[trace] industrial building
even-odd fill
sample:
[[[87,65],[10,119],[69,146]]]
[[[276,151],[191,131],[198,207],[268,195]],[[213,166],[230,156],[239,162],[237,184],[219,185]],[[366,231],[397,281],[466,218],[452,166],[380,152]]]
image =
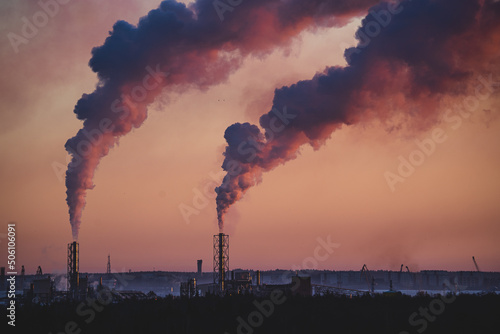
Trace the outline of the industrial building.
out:
[[[399,271],[390,271],[384,270],[370,271],[365,263],[360,271],[310,270],[293,271],[287,270],[271,270],[267,271],[235,269],[230,270],[229,259],[229,235],[220,233],[213,236],[213,274],[203,273],[201,259],[196,261],[196,272],[132,272],[115,274],[111,274],[111,262],[109,254],[105,273],[81,273],[79,268],[80,254],[80,247],[78,242],[69,243],[67,249],[67,274],[51,276],[43,273],[42,268],[38,267],[36,275],[25,275],[24,266],[16,281],[16,290],[24,296],[24,301],[29,303],[48,304],[55,300],[67,299],[77,301],[81,301],[94,296],[103,289],[107,289],[115,302],[131,299],[142,299],[170,295],[192,298],[209,294],[216,295],[230,295],[251,293],[257,296],[266,296],[277,289],[291,295],[310,296],[314,294],[333,293],[350,295],[354,294],[377,293],[393,294],[398,291],[409,293],[423,290],[436,293],[451,292],[458,293],[466,291],[485,292],[499,291],[500,283],[500,273],[492,272],[480,272],[474,257],[475,271],[465,271],[451,272],[440,270],[424,270],[417,272],[412,272],[409,267],[402,264]],[[5,267],[0,269],[0,304],[6,301],[6,282]],[[66,291],[60,288],[62,284],[66,284]]]
[[[192,297],[209,294],[226,295],[248,293],[253,293],[257,295],[263,295],[268,294],[277,289],[288,291],[293,294],[312,295],[312,287],[310,277],[300,277],[297,275],[291,278],[291,283],[283,284],[269,284],[261,285],[261,277],[260,271],[255,271],[255,285],[253,284],[252,273],[248,271],[239,270],[235,271],[229,271],[229,235],[222,233],[213,236],[213,282],[198,285],[195,278],[190,278],[186,281],[180,283],[180,297]],[[200,274],[200,261],[198,261],[198,274]]]

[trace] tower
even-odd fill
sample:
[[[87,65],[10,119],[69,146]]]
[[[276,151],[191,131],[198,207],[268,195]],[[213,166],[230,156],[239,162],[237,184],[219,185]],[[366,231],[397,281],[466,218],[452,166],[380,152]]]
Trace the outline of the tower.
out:
[[[229,271],[229,236],[222,233],[217,234],[219,235],[214,235],[213,240],[213,245],[214,249],[213,251],[214,259],[213,257],[214,283],[221,294],[225,291],[225,284],[226,276]]]
[[[201,277],[202,271],[202,260],[200,259],[201,260],[197,260],[197,271],[198,275],[200,275]]]
[[[68,245],[67,273],[67,279],[68,297],[71,299],[79,299],[79,246],[78,242],[74,241]]]
[[[111,269],[110,258],[110,254],[108,254],[107,270],[106,271],[107,275],[110,275],[111,273]]]

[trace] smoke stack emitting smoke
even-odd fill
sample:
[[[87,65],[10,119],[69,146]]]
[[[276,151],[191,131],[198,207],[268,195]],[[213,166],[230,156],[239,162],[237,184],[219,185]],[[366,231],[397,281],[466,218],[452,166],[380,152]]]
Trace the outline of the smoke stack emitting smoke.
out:
[[[260,127],[246,123],[231,125],[224,135],[228,143],[222,168],[228,172],[222,185],[216,189],[219,227],[223,228],[223,218],[228,209],[246,190],[260,181],[262,173],[296,157],[299,147],[307,143],[317,149],[328,139],[333,131],[345,124],[352,124],[376,119],[386,122],[408,110],[420,110],[405,117],[411,126],[423,128],[437,119],[441,98],[466,94],[477,73],[498,73],[499,4],[492,1],[470,0],[417,0],[399,3],[400,13],[377,19],[390,20],[375,37],[369,29],[375,17],[372,13],[366,17],[359,31],[360,41],[358,49],[347,50],[349,66],[328,68],[310,80],[276,90],[272,110],[260,118]],[[212,0],[200,0],[188,7],[173,1],[163,1],[160,7],[141,19],[136,27],[122,21],[117,22],[103,46],[93,49],[90,66],[98,74],[99,83],[94,93],[82,95],[75,108],[76,116],[84,121],[83,128],[66,143],[66,149],[73,156],[66,175],[67,195],[73,238],[77,239],[87,190],[93,187],[93,176],[99,162],[122,136],[141,125],[147,117],[147,108],[166,87],[180,91],[193,86],[203,89],[222,82],[241,65],[245,56],[266,54],[278,47],[286,47],[301,31],[319,26],[340,26],[378,2],[373,0],[325,0],[305,1],[257,0],[243,3],[232,11],[226,11],[223,23],[214,9]],[[381,13],[389,8],[383,3],[372,8],[370,12]],[[374,37],[363,41],[363,31]]]
[[[473,96],[478,88],[483,96],[491,89],[491,75],[496,79],[499,72],[500,57],[500,3],[496,1],[466,0],[409,0],[400,3],[396,9],[387,3],[381,3],[371,8],[370,13],[363,21],[357,35],[359,42],[358,47],[346,50],[345,54],[349,65],[345,67],[330,67],[312,78],[275,91],[272,111],[260,116],[260,128],[248,123],[231,125],[225,132],[225,138],[228,144],[224,153],[225,159],[222,167],[227,173],[221,186],[216,189],[219,227],[222,230],[225,212],[250,188],[261,180],[262,173],[295,158],[301,145],[309,144],[316,150],[329,139],[333,131],[343,126],[362,122],[381,121],[388,129],[405,127],[407,131],[427,129],[438,121],[446,101],[469,94]],[[485,75],[479,82],[477,78],[481,74]]]
[[[117,142],[119,137],[140,126],[147,117],[147,108],[167,85],[173,90],[180,91],[193,87],[204,89],[226,80],[230,74],[240,66],[244,57],[253,54],[263,55],[272,51],[277,47],[284,47],[303,30],[310,27],[342,25],[349,17],[358,16],[378,0],[307,1],[292,0],[285,3],[280,0],[257,0],[246,2],[236,10],[224,12],[224,20],[222,23],[212,0],[199,0],[188,8],[183,4],[172,1],[163,1],[157,9],[151,11],[134,26],[124,21],[118,21],[103,45],[92,50],[92,57],[88,65],[98,74],[99,82],[95,91],[90,94],[84,94],[77,104],[74,111],[79,119],[84,120],[83,127],[75,136],[67,141],[65,148],[72,156],[66,175],[67,197],[73,237],[77,241],[87,190],[93,188],[93,175],[100,161]]]

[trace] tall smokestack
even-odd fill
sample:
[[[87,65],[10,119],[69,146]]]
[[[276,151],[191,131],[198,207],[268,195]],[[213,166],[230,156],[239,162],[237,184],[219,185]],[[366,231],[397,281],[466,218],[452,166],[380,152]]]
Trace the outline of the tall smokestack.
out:
[[[229,271],[229,236],[222,233],[217,234],[219,235],[214,235],[213,243],[214,249],[214,257],[213,261],[214,269],[214,285],[216,285],[219,293],[224,293],[225,287],[226,276]]]
[[[68,247],[67,272],[67,276],[68,294],[69,298],[75,300],[79,299],[79,243],[75,241],[67,245]]]
[[[202,262],[204,262],[200,259],[201,260],[197,260],[197,272],[200,277],[202,274]]]
[[[108,276],[111,275],[111,267],[110,258],[110,254],[108,254],[108,258],[107,265],[106,273]]]

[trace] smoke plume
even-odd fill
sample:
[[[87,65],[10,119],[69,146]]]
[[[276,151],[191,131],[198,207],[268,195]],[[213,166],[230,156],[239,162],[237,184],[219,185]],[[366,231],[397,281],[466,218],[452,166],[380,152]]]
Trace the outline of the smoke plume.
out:
[[[260,181],[263,173],[295,158],[300,147],[309,144],[315,149],[320,148],[334,131],[346,125],[377,121],[381,123],[390,131],[396,129],[411,132],[427,129],[438,121],[442,114],[442,110],[458,98],[469,96],[484,97],[491,93],[494,79],[499,82],[500,2],[491,0],[406,0],[399,2],[378,4],[371,8],[358,30],[356,36],[359,42],[357,47],[346,50],[345,55],[348,65],[344,67],[329,67],[312,78],[275,91],[272,110],[260,117],[260,126],[236,123],[227,128],[224,136],[227,142],[222,168],[227,172],[221,186],[216,188],[219,229],[223,227],[224,216],[231,205],[241,198],[246,191]]]
[[[158,8],[150,12],[135,26],[123,21],[117,22],[102,46],[94,48],[89,64],[92,70],[97,73],[99,81],[94,92],[83,95],[76,105],[74,111],[78,119],[83,120],[83,126],[74,137],[66,142],[65,148],[73,156],[66,173],[67,200],[73,237],[77,240],[87,190],[94,188],[93,176],[100,161],[118,141],[119,137],[140,126],[147,117],[147,108],[164,89],[180,91],[190,88],[206,89],[211,86],[225,81],[232,72],[239,67],[245,57],[249,55],[263,56],[278,47],[286,47],[302,30],[344,25],[352,17],[361,15],[378,0],[315,0],[311,1],[293,0],[286,1],[274,0],[231,1],[232,6],[211,0],[200,0],[189,6],[170,0],[161,2]]]

